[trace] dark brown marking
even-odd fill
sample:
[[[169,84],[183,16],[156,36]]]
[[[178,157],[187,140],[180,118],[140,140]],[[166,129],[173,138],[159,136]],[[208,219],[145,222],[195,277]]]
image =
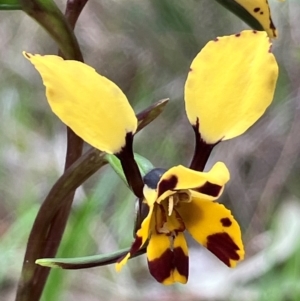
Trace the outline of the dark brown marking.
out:
[[[256,34],[258,32],[255,30],[253,30],[253,33]]]
[[[240,259],[240,257],[237,252],[239,248],[228,234],[228,233],[223,232],[225,233],[218,233],[211,235],[207,237],[207,249],[210,251],[217,257],[225,264],[230,267],[230,259],[236,261]]]
[[[131,257],[136,253],[139,251],[142,246],[142,237],[140,237],[136,235],[135,237],[135,241],[133,243],[129,252],[130,252],[130,257]],[[119,258],[116,262],[120,262],[124,259],[123,258],[127,256],[127,252],[125,255]]]
[[[260,11],[260,15],[263,15],[265,13],[261,12]]]
[[[169,249],[168,249],[161,255],[162,256],[151,261],[148,260],[148,264],[149,270],[151,274],[158,282],[162,282],[169,277],[170,277],[173,270],[173,264],[174,256],[173,252]]]
[[[130,254],[133,255],[135,253],[141,248],[142,244],[142,237],[140,237],[136,235],[135,238],[135,240],[132,245],[130,250]]]
[[[173,250],[174,254],[174,262],[178,272],[179,272],[179,274],[183,276],[188,280],[189,268],[189,257],[185,255],[185,254],[182,249],[183,248],[178,247]]]
[[[270,8],[267,0],[266,2],[268,7],[269,13],[270,18],[269,16],[270,22],[270,28],[273,32],[275,38],[276,36],[276,28],[271,18],[271,13]]]
[[[274,30],[275,33],[276,28],[271,18],[270,21],[270,27],[273,31]]]
[[[132,145],[133,143],[133,133],[129,132],[128,134],[127,132],[125,139],[126,143],[121,149],[119,152],[114,154],[120,160],[128,185],[139,199],[143,199],[143,191],[144,183],[138,166],[134,158]]]
[[[206,182],[203,186],[196,188],[192,189],[194,190],[201,193],[211,196],[216,197],[219,195],[220,191],[222,188],[222,186],[208,182]]]
[[[201,136],[200,131],[200,125],[199,118],[197,118],[196,123],[193,127],[194,132],[195,136],[195,148],[193,158],[190,165],[190,168],[197,171],[203,171],[207,162],[211,152],[215,145],[216,145],[221,141],[219,141],[214,144],[209,144],[204,141]]]
[[[261,8],[257,7],[255,8],[254,9],[255,14],[256,13],[260,11],[260,9]]]
[[[193,69],[191,68],[189,68],[189,72],[193,71]]]
[[[173,174],[170,178],[162,180],[159,184],[158,187],[158,197],[162,195],[165,192],[169,190],[173,190],[176,186],[178,182],[178,178],[174,175]]]
[[[236,37],[240,37],[241,35],[241,33],[239,33],[235,34]]]
[[[232,224],[231,220],[228,218],[222,218],[220,221],[223,226],[226,227],[230,227]]]
[[[214,39],[215,43],[216,42],[220,40],[217,38]]]

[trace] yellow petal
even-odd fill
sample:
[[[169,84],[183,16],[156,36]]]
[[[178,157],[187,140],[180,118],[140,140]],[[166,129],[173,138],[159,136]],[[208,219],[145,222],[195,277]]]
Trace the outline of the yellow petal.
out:
[[[277,37],[277,32],[275,27],[271,18],[270,9],[268,2],[268,0],[233,0],[241,6],[251,15],[258,21],[271,38],[273,38]]]
[[[248,31],[244,31],[239,34],[222,37],[208,43],[196,57],[192,63],[185,86],[185,94],[186,110],[190,123],[199,130],[202,139],[209,144],[214,144],[221,140],[226,140],[241,135],[261,117],[272,101],[278,75],[278,67],[275,59],[273,55],[270,51],[271,44],[265,32]]]
[[[46,87],[46,95],[49,103],[54,113],[79,136],[88,143],[97,148],[108,153],[118,153],[126,143],[125,138],[127,133],[135,133],[137,126],[137,120],[133,110],[129,104],[127,98],[119,88],[112,82],[106,78],[100,75],[91,67],[78,61],[66,60],[54,55],[34,55],[24,52],[24,56],[33,64],[40,74]]]
[[[151,274],[157,281],[162,283],[168,285],[172,284],[176,282],[185,283],[187,282],[188,274],[188,251],[185,239],[182,233],[178,233],[178,235],[174,237],[161,234],[153,233],[150,239],[149,244],[147,248],[147,254],[149,270]]]
[[[143,194],[148,205],[150,207],[154,206],[155,201],[156,203],[157,197],[157,189],[151,188],[146,185],[145,185],[143,189]]]
[[[244,258],[244,250],[242,241],[240,228],[238,224],[235,220],[230,211],[220,204],[205,200],[195,198],[189,203],[180,203],[180,207],[176,208],[183,220],[187,229],[196,241],[204,246],[220,259],[223,262],[230,267],[234,267],[237,263]]]
[[[212,168],[209,172],[199,172],[185,167],[181,165],[176,166],[172,168],[165,172],[161,178],[158,185],[158,198],[157,202],[166,198],[176,190],[180,190],[191,189],[200,197],[207,198],[211,200],[218,198],[223,190],[224,185],[229,181],[230,176],[229,172],[227,168],[223,162],[217,162]]]
[[[176,236],[173,243],[174,262],[176,263],[176,267],[174,269],[173,274],[173,278],[174,282],[177,282],[185,284],[186,283],[188,279],[189,265],[188,258],[189,260],[188,253],[188,249],[187,245],[186,240],[183,233],[179,232]]]
[[[150,231],[153,223],[153,206],[149,208],[149,212],[147,216],[143,221],[141,225],[141,228],[137,230],[134,241],[129,252],[122,258],[116,263],[116,270],[119,272],[127,262],[129,258],[139,250],[141,249],[148,239],[150,235]]]

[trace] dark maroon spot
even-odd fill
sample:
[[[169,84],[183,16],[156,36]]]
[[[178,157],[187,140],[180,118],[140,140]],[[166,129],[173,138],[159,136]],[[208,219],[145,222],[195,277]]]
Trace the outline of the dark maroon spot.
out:
[[[239,36],[242,34],[238,33],[234,35],[237,37],[241,37]]]
[[[207,237],[207,249],[210,251],[217,257],[225,264],[230,267],[230,259],[232,260],[236,260],[236,261],[240,259],[240,257],[237,252],[239,248],[228,234],[229,233],[217,233]]]
[[[135,240],[132,245],[130,250],[130,254],[132,255],[134,254],[141,248],[142,244],[142,237],[140,237],[136,235],[135,238]]]
[[[158,282],[162,282],[169,277],[170,277],[173,270],[174,264],[173,259],[174,261],[174,256],[173,252],[169,249],[168,249],[161,255],[162,256],[151,261],[148,260],[148,264],[149,270],[151,274]]]
[[[169,190],[173,190],[176,186],[178,182],[178,178],[174,175],[172,175],[169,179],[165,179],[160,182],[158,188],[158,197],[160,196],[165,192]]]
[[[220,221],[224,227],[230,227],[232,224],[231,220],[228,218],[222,218]]]
[[[174,254],[174,262],[177,269],[180,275],[184,276],[188,281],[189,267],[189,257],[185,255],[182,249],[183,248],[178,247],[173,250]]]
[[[260,15],[263,15],[265,13],[261,12],[260,11]]]
[[[191,69],[190,67],[189,72],[193,71],[192,67]]]
[[[206,182],[203,186],[196,188],[192,189],[203,194],[209,195],[210,196],[217,197],[219,195],[220,191],[222,188],[222,186],[208,182]]]
[[[253,33],[256,34],[258,32],[255,30],[253,30]]]
[[[216,42],[220,40],[217,38],[214,39],[215,43]]]
[[[255,8],[254,9],[255,14],[256,13],[260,11],[260,9],[261,8],[257,7]]]

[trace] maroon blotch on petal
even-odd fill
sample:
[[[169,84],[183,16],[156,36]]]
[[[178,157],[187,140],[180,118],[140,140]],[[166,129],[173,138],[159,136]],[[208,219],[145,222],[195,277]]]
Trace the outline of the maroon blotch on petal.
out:
[[[137,236],[136,235],[135,240],[132,245],[130,251],[131,255],[135,253],[141,248],[142,244],[142,237]]]
[[[203,186],[196,188],[194,188],[192,189],[203,194],[209,195],[210,196],[217,197],[219,194],[222,188],[222,186],[208,182],[206,182]]]
[[[231,220],[228,218],[222,218],[220,221],[223,226],[226,227],[230,227],[232,224]]]
[[[139,251],[142,246],[142,237],[140,237],[136,235],[135,237],[135,241],[133,243],[129,252],[130,253],[130,257],[134,255],[135,253]],[[117,261],[117,262],[121,262],[126,255],[127,257],[127,254],[123,255],[125,256],[120,257]]]
[[[151,274],[158,282],[162,282],[166,279],[170,277],[174,267],[174,253],[169,249],[168,249],[161,255],[162,256],[151,261],[148,260],[148,264],[149,270]]]
[[[163,180],[159,183],[158,190],[158,197],[162,195],[165,192],[169,190],[173,190],[176,186],[178,182],[178,178],[174,175],[173,175],[168,179]]]
[[[174,256],[175,267],[176,267],[180,275],[181,275],[185,276],[188,281],[189,267],[189,257],[185,255],[185,254],[182,249],[183,248],[178,247],[173,250]]]
[[[207,237],[207,249],[213,253],[216,256],[224,263],[228,266],[230,267],[230,259],[236,261],[240,259],[240,257],[237,252],[239,248],[228,234],[229,233],[217,233]]]

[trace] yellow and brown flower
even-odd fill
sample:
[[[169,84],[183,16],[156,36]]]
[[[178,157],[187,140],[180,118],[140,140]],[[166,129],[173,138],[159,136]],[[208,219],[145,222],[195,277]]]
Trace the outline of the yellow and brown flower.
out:
[[[45,86],[47,99],[54,113],[79,136],[88,143],[101,150],[115,155],[119,158],[129,186],[140,201],[140,205],[148,207],[148,213],[137,230],[135,240],[129,253],[116,264],[119,271],[130,257],[143,247],[147,246],[147,254],[150,272],[160,282],[167,284],[178,282],[186,283],[188,276],[188,251],[183,232],[188,230],[196,241],[203,245],[228,266],[234,267],[238,261],[243,260],[244,253],[239,226],[229,211],[222,205],[215,202],[221,194],[230,175],[224,163],[217,162],[209,172],[202,172],[212,150],[219,142],[241,135],[261,117],[272,101],[278,75],[278,67],[271,50],[271,44],[266,33],[248,30],[235,35],[220,37],[208,43],[196,57],[192,63],[185,86],[185,98],[186,112],[195,134],[195,152],[189,168],[178,165],[167,170],[153,169],[143,179],[134,158],[132,146],[133,138],[137,128],[137,119],[125,95],[113,82],[96,73],[94,69],[80,62],[65,60],[53,55],[42,56],[23,53],[34,65],[41,75]]]
[[[229,267],[234,267],[238,261],[243,260],[244,252],[239,225],[229,211],[223,205],[213,202],[221,195],[225,184],[229,179],[229,172],[223,163],[219,162],[208,172],[198,172],[179,165],[166,171],[162,169],[155,169],[149,172],[144,178],[144,202],[150,210],[136,234],[135,240],[129,253],[116,264],[119,271],[130,257],[146,244],[149,270],[156,280],[165,284],[171,284],[175,282],[187,283],[189,264],[188,257],[188,249],[183,233],[186,229],[194,238],[198,242],[207,248]]]

